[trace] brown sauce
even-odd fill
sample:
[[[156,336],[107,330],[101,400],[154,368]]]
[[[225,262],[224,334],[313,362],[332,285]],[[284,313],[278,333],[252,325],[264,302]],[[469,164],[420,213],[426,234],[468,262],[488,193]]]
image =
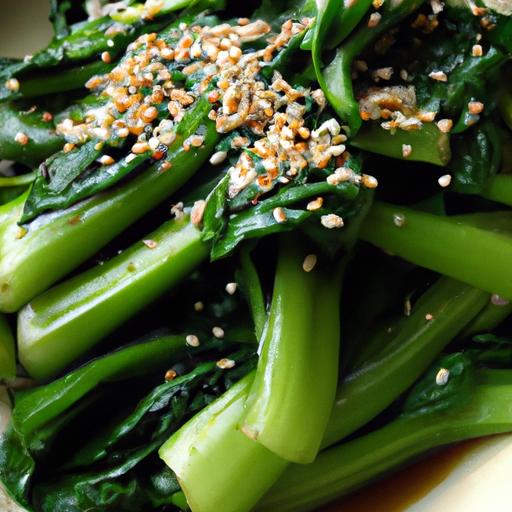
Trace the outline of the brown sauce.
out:
[[[485,441],[485,439],[476,439],[445,448],[405,468],[327,506],[317,512],[402,512],[423,498],[432,490],[446,479],[452,471],[461,461],[464,457]]]

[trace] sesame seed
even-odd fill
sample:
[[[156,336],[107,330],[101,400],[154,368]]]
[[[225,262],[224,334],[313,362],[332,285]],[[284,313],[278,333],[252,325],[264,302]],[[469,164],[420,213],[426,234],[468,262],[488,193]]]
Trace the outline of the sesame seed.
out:
[[[217,326],[216,326],[212,328],[212,332],[213,336],[220,339],[224,337],[225,334],[223,329],[221,327]]]
[[[428,76],[433,79],[437,81],[439,81],[446,82],[448,79],[447,74],[442,71],[432,71]]]
[[[369,28],[373,28],[377,26],[380,22],[382,17],[381,13],[375,12],[370,15],[367,26],[368,25]]]
[[[401,79],[403,80],[407,80],[409,77],[407,70],[403,69],[401,69],[399,74]]]
[[[484,104],[481,102],[476,101],[472,101],[468,103],[468,110],[470,114],[475,115],[480,114],[484,109]]]
[[[317,256],[314,254],[310,254],[305,257],[305,258],[302,265],[303,269],[305,272],[309,272],[313,270],[317,263]]]
[[[451,175],[447,174],[442,176],[438,179],[438,181],[439,185],[444,188],[448,187],[450,184],[452,179]]]
[[[372,72],[372,78],[376,81],[381,80],[379,79],[386,80],[390,80],[394,72],[392,67],[385,67],[377,69],[376,70]]]
[[[510,302],[506,299],[495,293],[491,295],[491,299],[490,300],[493,305],[498,306],[502,306],[510,304],[508,303]]]
[[[236,363],[234,362],[236,361],[226,358],[224,358],[217,361],[216,366],[220,368],[221,369],[230,369],[234,367]]]
[[[200,344],[199,338],[195,335],[191,334],[186,336],[186,344],[189,346],[194,347],[198,347]]]
[[[15,142],[16,142],[19,144],[24,145],[28,144],[29,140],[29,138],[25,133],[21,132],[17,132],[14,138]]]
[[[402,144],[402,155],[404,158],[408,158],[412,153],[412,146],[407,144]]]
[[[475,57],[481,57],[483,54],[483,49],[481,45],[477,44],[474,44],[472,48],[472,56]]]
[[[75,144],[71,143],[66,143],[63,148],[64,153],[68,153],[72,151],[75,147]]]
[[[445,368],[441,368],[437,373],[435,379],[436,384],[440,386],[443,386],[447,384],[449,380],[450,375],[450,371],[449,370]]]
[[[204,303],[202,301],[198,301],[194,303],[194,309],[196,312],[200,312],[204,310]]]
[[[218,165],[225,161],[227,157],[228,153],[225,151],[217,151],[210,157],[209,162],[213,165]]]
[[[338,228],[342,228],[344,225],[343,219],[339,216],[335,214],[327,214],[329,215],[325,215],[321,216],[321,224],[325,227],[329,229]]]
[[[101,55],[101,60],[105,63],[111,63],[111,56],[109,52],[107,51],[103,51]]]
[[[449,133],[451,130],[453,126],[453,121],[450,119],[440,119],[436,124],[439,130],[444,133]]]
[[[24,227],[20,226],[18,229],[15,236],[16,239],[22,239],[28,232],[28,230]]]
[[[275,207],[273,211],[273,216],[277,223],[284,223],[287,219],[286,214],[283,208],[281,207]]]
[[[149,147],[147,143],[143,142],[137,142],[139,143],[136,143],[132,146],[131,151],[135,154],[140,154],[145,152],[149,150]]]
[[[45,122],[50,122],[53,120],[53,116],[50,112],[44,111],[42,115],[42,120]]]
[[[12,79],[8,79],[5,83],[5,86],[9,91],[14,92],[18,92],[20,87],[20,85],[19,81],[15,78],[10,78]]]
[[[177,375],[177,373],[175,370],[171,369],[165,373],[165,377],[164,377],[167,382],[171,381],[175,379]]]
[[[443,11],[444,7],[444,3],[442,1],[438,0],[431,0],[430,3],[432,10],[434,14],[438,14]]]
[[[361,181],[364,187],[368,188],[369,189],[373,189],[377,188],[378,184],[378,180],[373,176],[365,174],[363,174],[362,177]]]
[[[154,249],[157,247],[158,243],[156,241],[149,239],[145,239],[147,240],[143,240],[143,243],[150,249]]]
[[[191,221],[193,225],[198,226],[202,221],[207,202],[204,200],[199,200],[194,202],[194,204],[191,211]]]
[[[319,197],[314,200],[310,201],[307,205],[307,210],[310,211],[315,211],[321,208],[323,204],[324,201],[322,197]]]
[[[393,216],[393,222],[395,226],[399,227],[403,227],[405,224],[406,220],[405,215],[399,213],[395,213]]]
[[[432,314],[428,313],[425,315],[425,319],[428,321],[432,321],[434,317],[433,316]]]
[[[238,286],[239,285],[235,282],[229,282],[231,283],[227,283],[225,288],[226,292],[230,295],[234,295],[236,293]]]
[[[114,47],[115,44],[113,40],[112,39],[108,39],[107,42],[107,46],[110,47]]]
[[[100,157],[99,162],[103,165],[112,165],[115,161],[111,156],[107,155],[104,155]]]

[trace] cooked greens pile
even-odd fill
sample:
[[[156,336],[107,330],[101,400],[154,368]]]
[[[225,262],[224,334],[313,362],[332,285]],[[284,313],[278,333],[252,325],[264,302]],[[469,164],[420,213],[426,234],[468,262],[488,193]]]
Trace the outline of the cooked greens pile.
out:
[[[512,431],[512,350],[510,341],[512,233],[512,95],[507,84],[512,74],[512,10],[500,2],[463,0],[255,1],[203,0],[50,1],[54,37],[48,47],[24,59],[0,58],[0,374],[13,402],[12,420],[0,440],[0,479],[8,495],[27,511],[76,512],[312,510],[364,485],[434,447],[477,436]]]

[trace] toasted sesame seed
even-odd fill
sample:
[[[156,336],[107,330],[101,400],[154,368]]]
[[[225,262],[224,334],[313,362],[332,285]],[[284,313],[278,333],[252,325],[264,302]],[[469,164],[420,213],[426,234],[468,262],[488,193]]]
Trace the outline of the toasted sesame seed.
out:
[[[149,239],[145,239],[147,240],[143,240],[143,243],[150,249],[154,249],[157,247],[158,243],[156,241]]]
[[[441,368],[437,373],[435,379],[436,384],[440,386],[443,386],[447,384],[449,380],[450,375],[450,371],[449,370],[445,368]]]
[[[400,213],[395,213],[393,216],[393,221],[394,225],[398,227],[402,227],[404,226],[406,222],[406,216]]]
[[[186,344],[189,346],[194,347],[198,347],[200,344],[199,338],[196,335],[190,334],[186,336]]]
[[[141,154],[149,150],[150,149],[147,143],[143,142],[140,142],[136,143],[132,146],[131,151],[135,154]]]
[[[282,207],[275,207],[273,211],[273,216],[277,223],[284,223],[287,219],[286,213]]]
[[[338,228],[342,228],[344,225],[343,219],[339,216],[335,214],[327,214],[329,215],[325,215],[321,216],[321,224],[325,227],[329,229]]]
[[[432,71],[428,76],[433,79],[437,81],[439,81],[446,82],[448,79],[447,74],[442,71]]]
[[[63,148],[63,152],[65,153],[69,153],[70,152],[75,148],[75,144],[71,143],[66,143]]]
[[[402,156],[405,158],[407,158],[411,156],[412,152],[412,146],[407,144],[402,144]]]
[[[440,119],[436,124],[439,130],[444,133],[449,133],[451,130],[453,126],[453,121],[450,119]]]
[[[111,56],[109,52],[107,51],[103,51],[101,55],[101,60],[105,63],[111,63]]]
[[[375,12],[370,15],[367,26],[368,25],[369,28],[373,28],[377,26],[380,22],[382,17],[381,13]]]
[[[213,165],[219,165],[223,162],[224,162],[227,157],[228,153],[225,151],[217,151],[210,157],[209,162]]]
[[[226,292],[230,295],[234,295],[236,293],[238,286],[239,285],[235,282],[229,282],[231,283],[227,283],[225,288]]]
[[[483,54],[483,49],[481,45],[479,44],[475,44],[472,48],[472,56],[475,57],[481,57]]]
[[[392,67],[382,67],[384,68],[379,68],[372,72],[372,78],[377,81],[380,79],[385,80],[390,80],[392,76],[394,71]]]
[[[42,120],[45,122],[50,122],[53,120],[53,116],[50,112],[46,111],[42,113]]]
[[[18,92],[20,87],[20,85],[19,81],[15,78],[10,78],[12,79],[8,79],[5,83],[5,86],[9,91],[14,92]]]
[[[99,162],[103,165],[112,165],[115,161],[111,156],[107,155],[104,155],[100,157]]]
[[[174,380],[177,376],[177,372],[175,370],[171,369],[166,372],[164,377],[167,382]]]
[[[29,138],[25,133],[21,132],[17,132],[14,138],[15,142],[16,142],[19,144],[24,145],[28,144],[29,140]]]
[[[369,189],[372,189],[377,188],[378,184],[378,180],[373,176],[365,174],[363,174],[362,177],[361,182],[363,186]]]
[[[307,210],[310,211],[315,211],[321,208],[323,204],[324,200],[322,197],[319,197],[311,201],[307,204]]]
[[[484,109],[484,104],[481,102],[476,101],[472,101],[468,103],[468,112],[473,115],[476,115],[481,113]]]
[[[433,316],[432,314],[428,313],[425,315],[425,319],[428,321],[432,321],[434,317]]]
[[[441,176],[438,180],[439,185],[444,188],[448,187],[450,184],[452,179],[451,175],[447,174]]]
[[[205,209],[207,204],[205,200],[199,200],[194,202],[194,204],[191,211],[191,221],[193,225],[198,226],[202,222]]]
[[[214,326],[212,329],[212,332],[213,336],[220,339],[224,337],[225,334],[223,329],[222,328],[218,326]]]
[[[236,361],[226,358],[224,358],[217,361],[216,366],[220,368],[221,369],[230,369],[234,367],[236,363],[234,362]]]
[[[317,256],[314,254],[308,254],[305,258],[302,265],[303,269],[305,272],[309,272],[313,270],[317,263]]]
[[[204,303],[202,301],[198,301],[194,303],[194,309],[196,312],[200,312],[204,310]]]
[[[443,11],[444,7],[444,3],[442,1],[438,0],[430,0],[430,4],[433,12],[434,14],[438,14]]]

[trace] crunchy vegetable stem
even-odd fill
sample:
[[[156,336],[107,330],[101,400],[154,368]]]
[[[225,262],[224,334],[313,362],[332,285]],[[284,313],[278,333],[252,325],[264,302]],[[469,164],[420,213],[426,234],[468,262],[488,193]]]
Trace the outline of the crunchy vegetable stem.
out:
[[[481,194],[484,197],[490,200],[511,206],[512,206],[512,175],[506,174],[498,174],[488,180]]]
[[[144,242],[139,242],[106,263],[95,267],[52,288],[33,300],[20,311],[18,318],[18,341],[20,361],[31,375],[38,378],[47,378],[54,375],[97,343],[136,312],[156,298],[195,268],[208,254],[208,247],[200,241],[200,231],[194,227],[187,216],[179,220],[169,221],[148,236]]]
[[[263,500],[257,510],[302,512],[315,509],[341,495],[345,494],[417,455],[435,447],[470,438],[511,431],[512,427],[512,414],[510,408],[512,397],[512,372],[505,370],[483,370],[478,373],[479,382],[472,393],[468,404],[422,414],[403,416],[377,430],[324,452],[310,465],[292,466]]]
[[[243,428],[244,433],[287,460],[303,463],[311,462],[317,454],[333,403],[337,380],[339,343],[339,296],[341,285],[340,273],[335,271],[328,274],[319,264],[307,273],[302,267],[307,253],[291,239],[284,238],[279,254],[271,308],[262,341],[260,357],[254,382],[249,396]],[[304,411],[308,411],[308,420],[304,421]]]
[[[14,342],[14,338],[5,316],[0,313],[0,378],[14,378],[16,374],[16,366]]]
[[[415,306],[412,314],[396,326],[395,332],[389,335],[385,344],[379,339],[380,349],[348,374],[340,385],[322,445],[329,446],[358,429],[382,411],[410,386],[432,362],[449,342],[484,308],[489,298],[487,293],[455,280],[443,277],[424,294]]]
[[[191,177],[209,155],[218,138],[214,124],[206,118],[211,107],[206,99],[200,99],[196,105],[183,119],[181,132],[170,149],[168,157],[173,166],[168,171],[162,172],[156,167],[151,167],[135,179],[65,210],[42,215],[24,228],[17,225],[23,209],[24,195],[0,208],[0,311],[11,312],[15,311],[88,258],[115,236],[176,190]],[[203,146],[186,151],[181,145],[184,139],[195,132],[201,125],[206,127]]]
[[[164,444],[159,451],[160,456],[176,475],[185,494],[189,505],[194,512],[242,512],[251,510],[263,494],[277,479],[288,464],[261,445],[249,439],[238,430],[246,399],[254,376],[253,371],[214,402],[196,415]]]
[[[505,298],[512,299],[512,274],[509,263],[512,258],[512,211],[470,214],[450,217],[440,216],[386,203],[376,203],[370,212],[361,231],[361,238],[389,252],[414,263],[468,283],[492,293],[497,293]]]

